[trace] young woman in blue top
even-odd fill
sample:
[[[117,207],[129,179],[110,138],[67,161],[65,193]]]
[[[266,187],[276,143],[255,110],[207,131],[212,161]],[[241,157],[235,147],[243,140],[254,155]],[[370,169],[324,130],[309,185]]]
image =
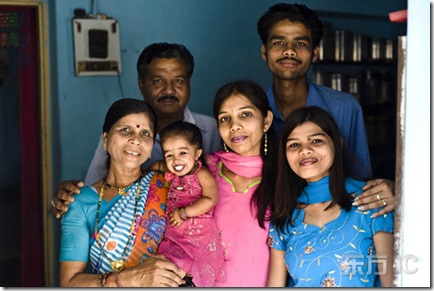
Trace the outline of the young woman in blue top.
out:
[[[270,263],[268,282],[269,287],[286,286],[288,272],[295,287],[374,287],[376,276],[380,275],[381,287],[391,287],[393,279],[393,212],[376,218],[370,217],[376,210],[359,210],[352,205],[354,196],[362,193],[365,182],[352,178],[356,160],[351,158],[347,152],[340,132],[336,123],[329,113],[318,107],[313,106],[298,109],[291,113],[284,125],[278,147],[277,181],[269,233]]]

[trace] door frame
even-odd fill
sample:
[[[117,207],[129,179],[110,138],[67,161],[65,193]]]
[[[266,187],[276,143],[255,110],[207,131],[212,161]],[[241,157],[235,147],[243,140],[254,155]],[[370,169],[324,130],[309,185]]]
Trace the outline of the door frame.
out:
[[[38,110],[39,114],[40,140],[40,150],[41,164],[40,175],[42,199],[41,203],[43,230],[43,238],[44,276],[45,286],[53,286],[54,282],[53,264],[54,260],[53,217],[51,214],[51,206],[50,202],[52,194],[52,169],[51,146],[51,133],[50,129],[51,119],[51,115],[49,65],[49,24],[48,9],[46,1],[38,0],[0,0],[0,5],[30,7],[36,10],[37,29],[38,85],[39,106]]]

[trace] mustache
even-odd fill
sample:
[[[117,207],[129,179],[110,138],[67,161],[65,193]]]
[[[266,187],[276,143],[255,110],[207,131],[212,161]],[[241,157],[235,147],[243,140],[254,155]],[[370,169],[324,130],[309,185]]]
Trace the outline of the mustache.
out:
[[[287,56],[283,57],[277,60],[277,62],[284,61],[282,60],[287,60],[294,61],[300,63],[300,61],[292,57],[288,57]]]
[[[179,101],[179,98],[175,97],[177,96],[171,95],[166,95],[159,97],[157,101],[159,102],[164,101]]]

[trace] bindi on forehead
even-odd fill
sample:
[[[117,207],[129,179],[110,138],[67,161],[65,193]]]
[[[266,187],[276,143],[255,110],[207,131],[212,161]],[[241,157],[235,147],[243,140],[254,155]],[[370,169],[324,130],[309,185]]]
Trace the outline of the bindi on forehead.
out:
[[[137,123],[136,128],[140,128],[140,125],[138,124]]]

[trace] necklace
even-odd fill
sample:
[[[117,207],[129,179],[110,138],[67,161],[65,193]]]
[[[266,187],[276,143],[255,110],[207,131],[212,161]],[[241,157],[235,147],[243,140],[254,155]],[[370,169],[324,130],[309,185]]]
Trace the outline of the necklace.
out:
[[[184,190],[183,184],[183,180],[184,176],[180,178],[180,183],[176,188],[176,190],[180,191]]]
[[[108,261],[110,265],[114,271],[118,271],[122,270],[124,265],[126,252],[133,236],[132,235],[136,225],[136,221],[135,217],[140,194],[140,182],[136,191],[134,210],[133,218],[131,223],[130,228],[128,239],[120,259],[113,261],[109,258],[105,252],[103,247],[100,241],[100,236],[98,231],[99,215],[101,206],[101,202],[104,195],[104,186],[107,185],[105,181],[105,176],[103,182],[100,189],[96,217],[95,225],[94,230],[95,239],[101,251]],[[142,178],[141,174],[140,177],[134,182],[128,186],[124,188],[124,190],[138,181]]]
[[[126,191],[127,187],[128,188],[137,182],[141,179],[143,175],[140,175],[138,179],[133,182],[125,187],[122,188],[113,186],[107,183],[107,175],[103,177],[103,185],[105,185],[109,187],[114,190],[118,191],[119,196],[120,195],[124,195]]]

